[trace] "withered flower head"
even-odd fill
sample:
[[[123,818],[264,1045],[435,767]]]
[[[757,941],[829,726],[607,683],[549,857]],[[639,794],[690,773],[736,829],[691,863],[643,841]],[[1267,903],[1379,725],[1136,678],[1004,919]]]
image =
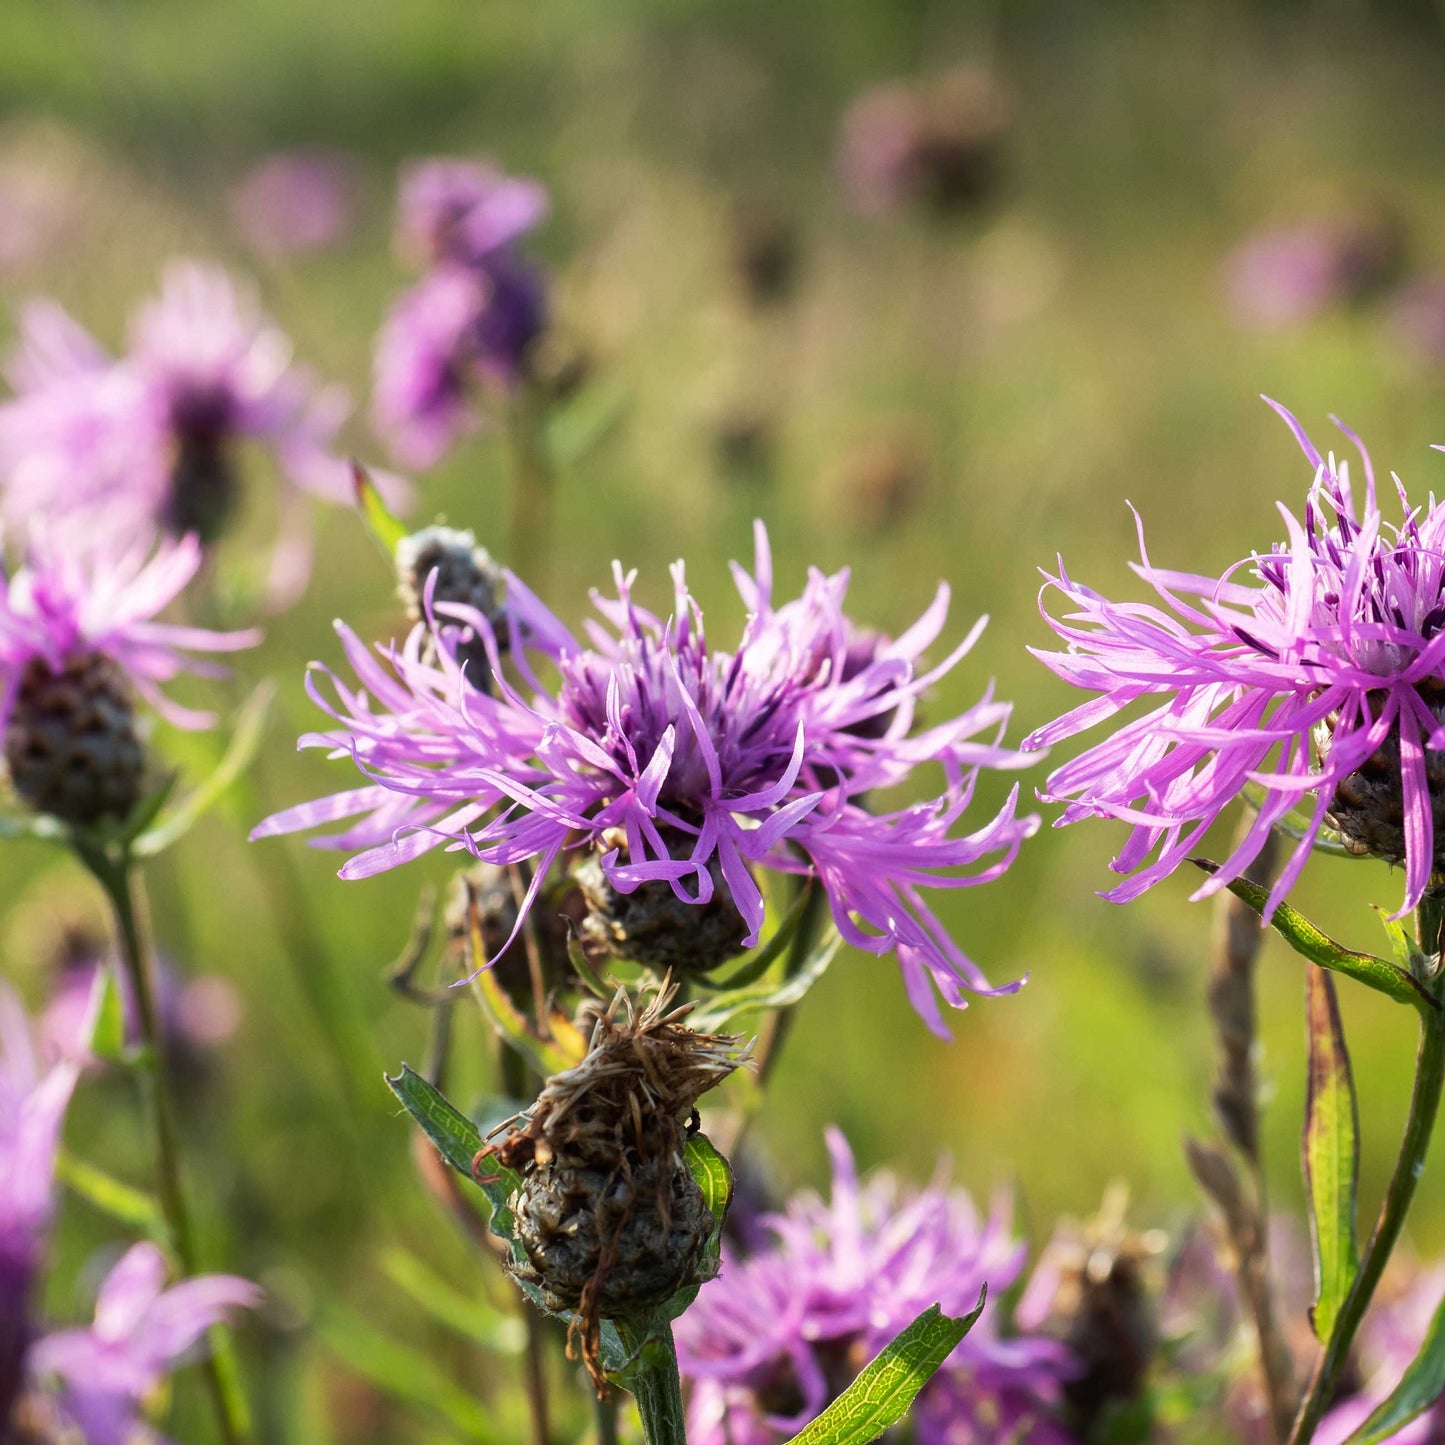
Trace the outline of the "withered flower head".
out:
[[[588,1053],[578,1066],[547,1079],[535,1104],[480,1154],[521,1172],[523,1183],[509,1201],[524,1257],[509,1266],[521,1282],[535,1286],[550,1309],[577,1312],[572,1331],[598,1391],[606,1388],[598,1354],[602,1318],[630,1318],[660,1305],[704,1275],[706,1249],[717,1225],[683,1155],[690,1119],[698,1099],[749,1059],[740,1036],[697,1034],[684,1023],[690,1004],[668,1011],[677,989],[666,982],[642,1005],[621,988],[594,1025]]]

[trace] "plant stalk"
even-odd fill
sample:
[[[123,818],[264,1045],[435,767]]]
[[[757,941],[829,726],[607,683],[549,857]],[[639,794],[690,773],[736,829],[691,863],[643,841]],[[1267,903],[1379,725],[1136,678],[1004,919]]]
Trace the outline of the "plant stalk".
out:
[[[100,849],[77,843],[77,852],[105,891],[114,915],[121,955],[135,1000],[145,1052],[140,1071],[155,1138],[157,1195],[183,1276],[192,1277],[198,1273],[198,1257],[194,1230],[183,1182],[165,1042],[158,1009],[154,955],[143,928],[136,876],[129,859],[113,860]],[[249,1415],[228,1330],[218,1324],[207,1333],[212,1349],[203,1365],[224,1445],[243,1445],[250,1437]]]
[[[625,1349],[637,1356],[628,1378],[628,1387],[633,1395],[641,1417],[646,1445],[687,1445],[680,1376],[670,1321],[658,1314],[636,1322],[614,1320]]]
[[[1332,1400],[1356,1334],[1398,1240],[1424,1166],[1445,1083],[1445,1011],[1430,1009],[1421,1011],[1421,1033],[1412,1097],[1402,1145],[1379,1215],[1358,1272],[1342,1306],[1329,1342],[1317,1363],[1289,1439],[1289,1445],[1307,1445]],[[1429,955],[1438,951],[1442,913],[1440,899],[1426,898],[1416,913],[1421,945]],[[1439,996],[1439,974],[1431,985],[1432,994]]]

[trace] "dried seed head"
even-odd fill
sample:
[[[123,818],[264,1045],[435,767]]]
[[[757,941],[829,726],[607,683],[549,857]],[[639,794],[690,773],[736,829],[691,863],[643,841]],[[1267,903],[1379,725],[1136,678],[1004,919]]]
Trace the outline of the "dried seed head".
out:
[[[404,537],[396,546],[398,594],[412,622],[425,620],[425,596],[429,578],[435,573],[433,604],[450,603],[472,607],[496,627],[498,647],[504,646],[505,631],[499,626],[503,616],[503,577],[500,569],[471,532],[433,525]],[[473,685],[488,690],[491,669],[482,640],[472,629],[437,616],[438,626],[455,639],[455,656]]]
[[[1128,1228],[1125,1218],[1127,1200],[1123,1189],[1110,1189],[1097,1216],[1054,1237],[1039,1265],[1040,1275],[1051,1274],[1058,1279],[1045,1326],[1069,1346],[1081,1368],[1064,1386],[1064,1394],[1076,1427],[1085,1433],[1109,1405],[1137,1398],[1158,1343],[1156,1312],[1158,1259],[1166,1244],[1160,1232],[1141,1233]]]
[[[99,654],[73,656],[55,673],[43,659],[31,659],[22,675],[5,735],[5,758],[13,789],[30,808],[83,826],[128,817],[140,797],[146,759],[137,731],[131,687],[119,665]]]
[[[523,1184],[510,1201],[524,1258],[510,1265],[519,1280],[537,1286],[549,1308],[577,1311],[573,1329],[595,1384],[605,1386],[597,1354],[601,1318],[627,1318],[661,1305],[682,1288],[699,1281],[715,1222],[682,1154],[689,1120],[697,1100],[748,1059],[740,1037],[696,1034],[682,1022],[691,1006],[667,1011],[676,989],[663,985],[641,1009],[622,989],[594,1025],[588,1054],[578,1066],[547,1080],[534,1106],[498,1141],[482,1151],[523,1174]]]
[[[576,869],[574,875],[588,910],[579,927],[580,940],[589,953],[630,960],[663,974],[669,971],[686,976],[703,976],[742,953],[748,930],[715,860],[710,866],[714,888],[711,899],[704,905],[680,900],[666,881],[645,882],[630,893],[619,893],[607,878],[596,856],[591,856]]]
[[[1325,820],[1340,833],[1345,847],[1356,856],[1373,856],[1396,865],[1405,860],[1404,805],[1398,732],[1392,731],[1375,753],[1337,785]],[[1424,753],[1427,784],[1435,826],[1434,872],[1445,870],[1445,753],[1427,748]],[[1445,684],[1419,685],[1423,699],[1436,719],[1445,722]],[[1316,747],[1327,758],[1332,739],[1333,714],[1316,731]],[[1371,701],[1378,705],[1382,699],[1373,696]]]

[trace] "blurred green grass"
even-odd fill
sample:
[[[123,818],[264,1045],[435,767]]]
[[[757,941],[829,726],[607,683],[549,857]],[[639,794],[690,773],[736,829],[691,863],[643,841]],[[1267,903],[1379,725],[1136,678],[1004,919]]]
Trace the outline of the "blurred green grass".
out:
[[[1017,704],[1015,738],[1071,701],[1023,647],[1044,644],[1035,570],[1062,551],[1075,575],[1105,590],[1129,589],[1136,503],[1158,563],[1213,571],[1277,536],[1276,497],[1299,499],[1309,472],[1259,391],[1290,404],[1322,442],[1336,410],[1420,493],[1445,484],[1443,377],[1396,355],[1376,313],[1345,314],[1275,337],[1241,333],[1223,312],[1218,269],[1228,245],[1256,224],[1344,203],[1387,205],[1407,222],[1416,266],[1445,265],[1440,32],[1429,10],[1343,7],[802,5],[380,3],[11,2],[0,13],[0,155],[58,168],[84,197],[73,226],[5,292],[52,292],[110,341],[170,253],[205,253],[252,273],[304,357],[366,396],[370,339],[399,276],[386,247],[394,164],[409,153],[481,150],[546,179],[557,206],[540,246],[556,276],[558,316],[627,405],[602,444],[560,478],[549,598],[573,620],[615,556],[641,568],[643,596],[665,597],[667,562],[682,555],[718,642],[741,617],[724,564],[751,556],[751,517],[767,519],[784,589],[810,565],[853,567],[852,614],[890,630],[912,621],[943,577],[953,586],[955,637],[982,611],[993,620],[971,659],[938,689],[937,712],[970,702],[990,675]],[[942,896],[939,912],[996,980],[1030,975],[1020,997],[974,1004],[941,1044],[913,1017],[890,961],[844,956],[806,1004],[759,1132],[782,1185],[822,1180],[822,1124],[842,1123],[862,1158],[924,1177],[942,1151],[975,1192],[1012,1182],[1036,1242],[1060,1213],[1089,1213],[1112,1178],[1129,1179],[1141,1221],[1177,1222],[1196,1206],[1179,1147],[1183,1132],[1207,1132],[1210,1055],[1201,994],[1212,917],[1181,876],[1123,910],[1095,898],[1120,835],[1103,824],[1041,834],[1001,885]],[[283,1329],[265,1361],[268,1440],[453,1439],[319,1368],[304,1322],[351,1311],[431,1352],[467,1385],[508,1372],[429,1326],[376,1265],[383,1249],[403,1245],[458,1280],[473,1267],[409,1168],[409,1131],[380,1082],[380,1068],[421,1056],[425,1021],[385,991],[379,970],[405,943],[419,886],[448,872],[440,858],[360,885],[335,880],[337,859],[286,841],[250,846],[238,807],[206,823],[154,879],[156,932],[185,965],[228,975],[244,992],[247,1020],[191,1121],[214,1255],[270,1283]],[[858,221],[841,207],[829,174],[837,113],[859,85],[982,55],[1016,90],[1018,116],[1005,195],[980,218],[948,228]],[[290,739],[315,721],[301,688],[305,661],[334,658],[333,615],[380,636],[396,625],[383,568],[352,516],[329,514],[312,591],[242,670],[282,679],[280,713],[259,785],[271,807],[338,786],[345,767],[291,754]],[[335,255],[258,271],[224,221],[223,186],[266,147],[318,142],[346,146],[364,163],[368,218]],[[1271,940],[1261,970],[1268,1159],[1276,1203],[1297,1209],[1303,1054],[1300,966]],[[1414,1047],[1410,1019],[1349,987],[1342,994],[1362,1098],[1365,1209],[1372,1208],[1398,1140]],[[374,1059],[338,1079],[293,960],[263,876],[287,849]],[[739,201],[772,207],[798,228],[803,270],[792,305],[761,320],[743,306],[728,271],[731,215]],[[500,545],[508,484],[500,441],[483,437],[423,481],[422,505]],[[1299,892],[1303,909],[1352,945],[1377,946],[1367,903],[1396,904],[1403,884],[1380,866],[1318,859]],[[850,463],[879,436],[900,438],[924,460],[925,483],[908,508],[880,524],[848,486]],[[123,1088],[88,1089],[71,1136],[126,1178],[146,1173]],[[56,1248],[55,1308],[79,1310],[83,1249],[111,1231],[75,1205]],[[716,461],[717,428],[738,416],[767,424],[768,461],[743,478]],[[12,906],[71,871],[52,856],[12,844],[0,898]],[[1445,1247],[1445,1196],[1427,1180],[1411,1228],[1422,1251]],[[466,1027],[467,1087],[485,1088],[481,1030]],[[28,959],[6,962],[36,990]]]

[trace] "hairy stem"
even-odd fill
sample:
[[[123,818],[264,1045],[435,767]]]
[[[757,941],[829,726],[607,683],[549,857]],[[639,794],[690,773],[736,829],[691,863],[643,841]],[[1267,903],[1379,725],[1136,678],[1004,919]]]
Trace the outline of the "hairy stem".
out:
[[[1424,1165],[1445,1082],[1445,1013],[1430,1009],[1422,1014],[1420,1042],[1409,1114],[1399,1155],[1375,1226],[1356,1277],[1341,1308],[1330,1339],[1315,1368],[1289,1440],[1291,1445],[1307,1445],[1331,1402],[1348,1359],[1350,1348],[1401,1232]],[[1440,923],[1438,904],[1422,905],[1419,914],[1422,944],[1432,952],[1438,944]]]
[[[100,850],[77,844],[77,851],[107,895],[113,911],[121,955],[135,1002],[145,1049],[140,1071],[155,1139],[157,1194],[182,1274],[190,1278],[199,1272],[195,1236],[183,1182],[165,1042],[158,1009],[154,956],[141,921],[141,909],[135,873],[128,860],[114,861]],[[251,1437],[249,1415],[228,1330],[218,1324],[209,1333],[211,1350],[204,1367],[224,1445],[240,1445]]]
[[[641,1416],[645,1445],[686,1445],[685,1416],[677,1357],[670,1322],[665,1317],[655,1316],[637,1321],[614,1321],[624,1346],[638,1356],[629,1376],[629,1386]]]

